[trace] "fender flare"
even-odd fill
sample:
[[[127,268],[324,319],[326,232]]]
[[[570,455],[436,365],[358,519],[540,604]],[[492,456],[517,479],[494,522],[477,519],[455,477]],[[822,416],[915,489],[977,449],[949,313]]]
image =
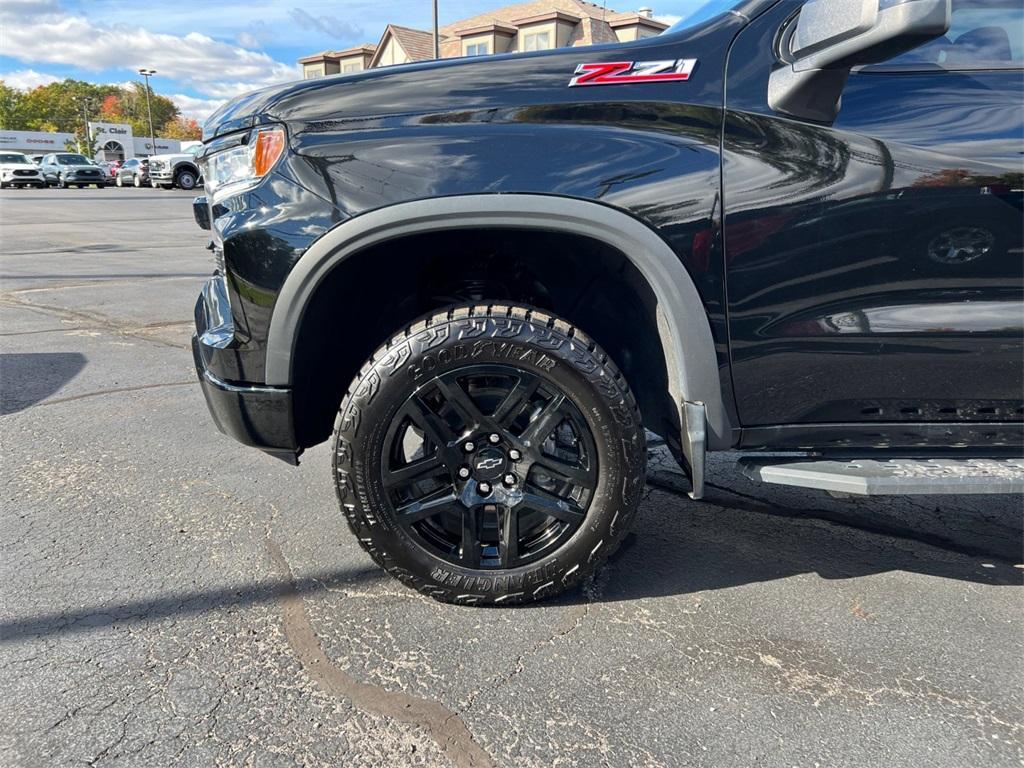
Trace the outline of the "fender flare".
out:
[[[706,413],[707,445],[713,449],[729,448],[733,444],[731,424],[723,401],[715,344],[704,306],[691,277],[667,243],[644,223],[616,209],[602,204],[575,199],[532,194],[488,194],[444,197],[395,204],[353,217],[328,231],[309,247],[293,266],[277,298],[271,318],[267,344],[266,385],[276,387],[291,387],[292,357],[305,310],[321,281],[345,259],[371,246],[405,236],[452,229],[517,228],[564,232],[596,239],[622,252],[646,279],[656,299],[660,340],[673,399],[682,410],[684,402],[702,404]]]
[[[172,173],[175,178],[182,170],[186,169],[191,171],[196,175],[197,180],[203,178],[199,169],[194,163],[187,161],[181,161],[172,168]]]

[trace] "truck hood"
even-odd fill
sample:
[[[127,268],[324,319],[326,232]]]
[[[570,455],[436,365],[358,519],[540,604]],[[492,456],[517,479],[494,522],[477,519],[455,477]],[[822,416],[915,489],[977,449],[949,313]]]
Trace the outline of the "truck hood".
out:
[[[698,58],[712,47],[720,49],[745,22],[742,16],[727,13],[703,24],[634,42],[554,49],[536,53],[520,53],[449,59],[378,68],[353,75],[339,75],[285,84],[251,92],[226,103],[208,119],[204,127],[204,142],[227,133],[272,122],[303,123],[385,117],[403,117],[525,105],[536,101],[538,92],[566,89],[579,64],[607,61]],[[701,77],[686,85],[691,94],[700,99]],[[605,92],[587,98],[608,98],[607,88],[582,88],[577,90]]]
[[[183,160],[187,160],[194,163],[196,161],[193,155],[186,153],[172,153],[166,154],[152,155],[146,159],[151,163],[156,162],[171,163]]]

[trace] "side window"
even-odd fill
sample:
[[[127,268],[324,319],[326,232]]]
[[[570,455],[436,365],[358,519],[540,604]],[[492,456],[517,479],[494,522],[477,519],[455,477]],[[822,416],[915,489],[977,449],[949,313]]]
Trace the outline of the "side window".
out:
[[[527,33],[523,34],[523,50],[527,52],[534,51],[547,50],[552,48],[550,36],[550,32]]]
[[[1024,4],[1018,0],[953,0],[950,28],[946,35],[931,41],[886,62],[863,68],[865,72],[899,71],[1024,69]]]

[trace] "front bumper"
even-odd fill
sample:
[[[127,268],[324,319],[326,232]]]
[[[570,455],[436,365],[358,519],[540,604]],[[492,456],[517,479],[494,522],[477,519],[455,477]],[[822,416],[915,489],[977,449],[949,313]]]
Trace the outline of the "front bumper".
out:
[[[230,364],[235,335],[224,279],[216,274],[204,287],[195,309],[196,332],[192,340],[194,361],[207,405],[215,424],[220,431],[245,445],[257,448],[295,465],[302,450],[297,445],[293,420],[292,393],[290,389],[264,386],[260,384],[229,382],[216,374]]]
[[[38,172],[29,175],[19,174],[10,171],[0,172],[0,178],[5,184],[20,185],[36,185],[44,183],[43,176]]]
[[[68,172],[63,175],[66,182],[81,183],[86,183],[101,184],[105,183],[105,178],[103,174],[88,174],[80,172]]]

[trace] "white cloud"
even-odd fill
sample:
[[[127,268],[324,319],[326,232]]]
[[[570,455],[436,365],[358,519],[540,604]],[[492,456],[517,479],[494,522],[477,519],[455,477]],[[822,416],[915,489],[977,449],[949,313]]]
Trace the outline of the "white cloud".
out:
[[[46,73],[42,73],[32,69],[23,69],[0,74],[0,79],[11,87],[25,90],[29,90],[58,81],[62,79]]]
[[[315,16],[300,8],[293,8],[290,13],[292,20],[302,28],[318,32],[329,37],[345,41],[362,38],[364,33],[361,27],[342,20],[335,16],[325,15]]]
[[[242,47],[250,49],[257,49],[262,47],[259,40],[251,33],[247,32],[242,32],[237,35],[236,40]]]
[[[170,97],[178,107],[181,113],[186,117],[196,119],[201,125],[209,115],[224,103],[224,99],[206,99],[198,98],[182,94],[175,94]]]
[[[252,49],[258,49],[263,48],[264,44],[273,38],[269,27],[265,21],[261,20],[256,20],[249,23],[245,29],[236,35],[236,40],[242,47]]]
[[[89,70],[154,68],[160,76],[186,84],[200,94],[217,98],[226,97],[264,86],[302,78],[298,66],[281,63],[264,53],[218,41],[197,32],[180,35],[154,33],[142,27],[121,24],[101,27],[85,16],[71,14],[60,9],[56,3],[45,0],[6,0],[0,10],[0,24],[4,29],[4,55],[28,62],[42,62],[63,64]]]

